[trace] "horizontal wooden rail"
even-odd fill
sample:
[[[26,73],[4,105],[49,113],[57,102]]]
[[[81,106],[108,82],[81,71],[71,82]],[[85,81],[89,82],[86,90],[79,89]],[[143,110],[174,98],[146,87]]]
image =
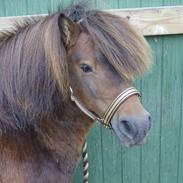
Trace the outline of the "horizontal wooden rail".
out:
[[[127,9],[121,10],[123,9],[115,10],[109,10],[113,13],[120,16],[128,18],[130,22],[136,26],[144,35],[156,35],[177,34],[182,34],[183,32],[183,6],[172,6],[170,7],[165,7],[147,8]]]
[[[171,6],[169,7],[165,7],[145,8],[125,9],[119,9],[105,10],[107,11],[122,17],[126,18],[142,32],[145,36],[152,35],[156,35],[177,34],[182,34],[183,32],[183,6]],[[17,16],[15,17],[0,17],[0,31],[11,29],[15,20],[20,22],[24,20],[25,18],[30,16]],[[33,16],[47,16],[45,15],[30,15]]]

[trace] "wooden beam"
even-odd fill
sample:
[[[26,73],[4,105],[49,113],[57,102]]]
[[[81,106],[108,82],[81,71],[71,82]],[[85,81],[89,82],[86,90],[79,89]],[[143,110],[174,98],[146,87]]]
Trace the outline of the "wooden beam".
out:
[[[182,34],[183,32],[183,6],[173,6],[169,7],[165,7],[145,8],[125,9],[121,9],[105,10],[116,15],[127,18],[131,23],[132,24],[138,28],[145,36],[152,35],[156,35],[177,34]],[[26,17],[31,17],[29,16],[17,16],[15,17],[0,17],[0,31],[11,29],[14,21],[18,21],[19,22],[23,21]],[[45,15],[32,15],[35,16],[47,16]]]
[[[177,34],[182,34],[183,32],[183,6],[172,6],[170,7],[166,7],[148,8],[128,9],[121,10],[123,9],[115,10],[108,10],[117,15],[128,18],[130,22],[138,28],[143,34],[144,35],[156,35]]]

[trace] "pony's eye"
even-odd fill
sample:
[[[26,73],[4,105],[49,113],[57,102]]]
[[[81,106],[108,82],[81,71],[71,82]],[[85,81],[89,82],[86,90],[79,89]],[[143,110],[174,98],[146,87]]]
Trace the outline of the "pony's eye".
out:
[[[83,72],[88,73],[93,71],[91,66],[90,66],[86,64],[81,64],[80,67],[81,68]]]

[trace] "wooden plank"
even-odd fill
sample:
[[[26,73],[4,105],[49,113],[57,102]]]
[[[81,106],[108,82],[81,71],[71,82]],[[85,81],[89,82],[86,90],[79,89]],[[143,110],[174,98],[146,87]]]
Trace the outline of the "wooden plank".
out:
[[[117,2],[121,0],[106,0],[104,1],[100,0],[96,0],[95,7],[96,7],[101,10],[110,9],[119,9],[119,2]]]
[[[141,179],[140,183],[158,183],[159,181],[159,165],[160,143],[160,134],[161,128],[160,130],[161,108],[161,84],[162,80],[161,79],[162,57],[162,49],[163,41],[164,37],[160,36],[148,37],[148,43],[150,44],[151,48],[153,51],[153,66],[151,72],[146,75],[148,76],[142,78],[142,103],[151,114],[152,120],[152,129],[146,143],[141,147]],[[161,5],[161,6],[164,4],[160,1],[141,1],[141,6],[145,7],[149,7]]]
[[[5,8],[4,1],[0,1],[0,17],[5,16]]]
[[[177,177],[178,181],[176,182],[181,183],[182,183],[183,177],[183,172],[182,174],[183,170],[183,123],[182,125],[183,119],[183,91],[182,89],[181,99],[181,109],[180,107],[181,112],[180,125],[180,129],[179,127],[180,131],[179,142],[179,147],[178,162],[178,179]],[[182,76],[182,81],[180,82],[181,86],[181,88],[183,88],[183,78]],[[182,56],[183,59],[183,52],[181,52]]]
[[[104,183],[117,183],[122,182],[122,178],[121,171],[122,173],[121,155],[121,146],[119,141],[113,131],[111,130],[102,129],[102,147],[103,165],[104,179]]]
[[[182,121],[180,120],[182,111],[181,106],[181,100],[182,88],[181,84],[182,80],[182,49],[183,41],[182,36],[171,36],[164,38],[163,55],[163,65],[161,73],[162,75],[162,94],[161,92],[162,97],[161,102],[162,100],[162,106],[161,115],[162,113],[161,122],[161,128],[160,139],[161,143],[160,156],[160,178],[159,182],[164,183],[171,183],[177,182],[178,170],[179,151],[180,143],[180,129]]]
[[[150,37],[148,40],[149,44],[150,44],[153,51],[156,55],[154,55],[154,61],[153,66],[151,71],[146,77],[142,79],[142,102],[143,104],[151,114],[152,118],[152,123],[153,123],[151,132],[147,140],[147,143],[140,148],[142,148],[141,155],[141,182],[139,183],[158,183],[159,181],[159,164],[160,142],[160,130],[161,108],[161,90],[162,82],[161,77],[162,59],[162,47],[163,39],[165,38],[157,36],[159,37]]]
[[[18,5],[20,6],[17,6],[17,2],[15,1],[11,1],[8,0],[4,1],[4,7],[5,15],[14,16],[19,15],[23,15],[27,14],[26,1],[27,0],[21,0],[20,4]]]
[[[156,35],[177,34],[182,34],[183,32],[183,6],[172,6],[170,7],[166,7],[146,8],[122,9],[118,9],[106,10],[107,11],[122,17],[125,17],[142,32],[144,36],[151,35]],[[0,17],[0,31],[3,30],[10,29],[12,26],[13,21],[16,19],[16,21],[23,21],[26,16],[21,16],[23,17]],[[46,16],[43,14],[38,16]],[[33,16],[37,16],[37,15],[33,15]]]

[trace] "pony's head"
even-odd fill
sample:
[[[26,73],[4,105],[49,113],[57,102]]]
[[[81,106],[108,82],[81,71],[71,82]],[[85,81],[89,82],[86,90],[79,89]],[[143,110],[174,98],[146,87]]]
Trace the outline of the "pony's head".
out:
[[[54,118],[62,113],[64,107],[71,101],[69,97],[70,94],[69,87],[71,87],[77,100],[87,109],[101,118],[108,107],[120,93],[132,86],[134,76],[143,74],[149,68],[150,62],[150,57],[148,45],[142,35],[137,32],[126,20],[106,12],[91,10],[87,10],[81,6],[74,6],[61,14],[60,12],[37,21],[32,20],[25,25],[19,27],[8,35],[0,35],[0,79],[0,129],[23,129],[30,125],[33,127],[40,121]],[[133,94],[120,104],[109,122],[123,145],[130,146],[141,143],[148,133],[151,126],[150,114],[145,110],[140,101],[139,95]]]
[[[70,86],[71,86],[75,96],[82,105],[98,116],[102,117],[108,107],[118,95],[126,89],[132,86],[132,83],[134,76],[143,74],[149,67],[150,63],[150,55],[148,46],[142,35],[137,32],[134,28],[130,26],[127,20],[121,18],[102,11],[85,11],[81,6],[76,6],[65,15],[61,14],[58,19],[58,23],[61,33],[61,38],[65,46],[68,58],[68,66],[70,78]],[[151,128],[151,118],[149,113],[145,110],[140,101],[139,96],[134,94],[125,100],[120,106],[113,116],[110,122],[113,129],[123,145],[130,146],[137,144],[141,144]]]

